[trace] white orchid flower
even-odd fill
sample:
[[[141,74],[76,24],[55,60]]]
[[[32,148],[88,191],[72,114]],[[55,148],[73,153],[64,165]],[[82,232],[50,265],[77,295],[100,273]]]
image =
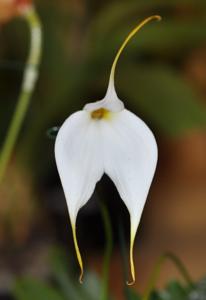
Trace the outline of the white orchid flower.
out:
[[[114,183],[122,199],[126,205],[130,214],[131,225],[130,242],[130,263],[132,280],[129,284],[135,283],[135,271],[133,259],[133,247],[136,233],[142,212],[154,174],[156,168],[157,158],[157,145],[154,137],[151,131],[143,121],[131,112],[124,108],[123,102],[118,97],[114,85],[114,81],[115,69],[120,56],[127,43],[137,32],[142,27],[151,20],[160,20],[160,16],[151,16],[143,21],[130,32],[117,53],[112,66],[110,76],[108,88],[105,96],[102,100],[92,103],[87,104],[81,111],[76,112],[66,119],[59,131],[56,139],[55,148],[55,153],[56,163],[67,202],[71,223],[75,248],[81,272],[80,277],[80,282],[82,282],[83,270],[83,265],[81,256],[78,245],[76,234],[76,221],[78,212],[83,205],[85,205],[93,193],[97,182],[100,180],[104,173],[108,175]]]

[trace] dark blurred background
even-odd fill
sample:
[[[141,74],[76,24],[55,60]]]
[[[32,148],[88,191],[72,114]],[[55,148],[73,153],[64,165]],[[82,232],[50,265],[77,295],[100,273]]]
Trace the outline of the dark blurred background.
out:
[[[64,246],[71,264],[76,264],[69,219],[66,204],[54,161],[54,140],[49,139],[46,134],[47,130],[54,126],[60,126],[71,113],[81,109],[87,103],[102,98],[106,90],[110,68],[116,52],[128,32],[145,17],[155,14],[162,15],[162,21],[149,24],[132,40],[122,56],[117,68],[116,77],[116,85],[118,94],[128,108],[142,118],[150,127],[156,136],[159,148],[159,159],[157,171],[145,208],[136,241],[135,255],[137,278],[135,288],[142,291],[157,258],[166,250],[173,251],[182,259],[195,279],[206,273],[206,130],[206,0],[200,0],[96,1],[70,0],[42,0],[35,3],[43,24],[44,46],[39,80],[17,145],[0,191],[0,291],[7,293],[15,277],[21,275],[35,276],[40,279],[49,275],[49,268],[47,258],[51,247]],[[28,30],[23,20],[16,19],[0,27],[0,137],[2,143],[18,97],[29,41]],[[104,231],[99,206],[98,192],[95,192],[90,202],[80,212],[77,225],[79,242],[86,265],[86,269],[96,270],[100,275],[104,250]],[[121,289],[124,284],[118,230],[120,223],[124,226],[127,243],[129,242],[129,218],[128,213],[111,181],[106,177],[97,185],[109,211],[113,227],[114,249],[111,265],[111,289],[118,299],[123,299]],[[171,277],[178,277],[176,270],[169,263],[164,269],[159,280],[160,287]]]

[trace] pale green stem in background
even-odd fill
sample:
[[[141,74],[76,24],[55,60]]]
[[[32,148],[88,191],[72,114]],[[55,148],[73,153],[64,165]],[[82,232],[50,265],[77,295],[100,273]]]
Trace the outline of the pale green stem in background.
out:
[[[102,217],[104,225],[105,236],[106,244],[104,258],[103,266],[102,283],[102,287],[100,296],[100,300],[108,300],[109,298],[109,273],[110,263],[113,245],[112,228],[111,224],[110,219],[107,208],[103,202],[104,201],[100,201],[100,205]]]
[[[23,80],[21,90],[14,113],[7,133],[2,148],[0,155],[0,183],[2,180],[5,172],[14,147],[17,139],[29,105],[31,97],[33,93],[36,83],[38,77],[40,58],[41,60],[42,40],[42,35],[41,24],[39,19],[34,8],[32,7],[25,11],[23,16],[27,22],[29,26],[30,32],[30,46],[29,55],[26,64],[25,70],[23,76]]]
[[[146,289],[143,297],[142,300],[149,300],[150,298],[151,293],[154,288],[159,277],[160,272],[162,268],[162,267],[167,260],[170,260],[177,268],[189,286],[194,286],[193,281],[190,276],[188,272],[183,264],[178,257],[171,253],[166,253],[160,257],[157,262],[151,275],[148,285]]]

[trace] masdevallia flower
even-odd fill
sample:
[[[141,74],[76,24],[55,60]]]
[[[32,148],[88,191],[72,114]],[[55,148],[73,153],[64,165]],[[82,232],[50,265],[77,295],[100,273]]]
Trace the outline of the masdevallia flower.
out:
[[[128,42],[136,33],[141,27],[151,20],[155,19],[160,20],[160,16],[151,16],[139,24],[127,37],[118,51],[113,63],[111,70],[108,88],[105,97],[99,101],[85,105],[82,111],[79,111],[71,115],[64,123],[60,129],[57,136],[55,146],[55,159],[67,202],[72,228],[75,247],[78,260],[81,270],[80,281],[82,280],[83,270],[83,265],[76,237],[76,220],[78,212],[82,206],[87,203],[94,191],[96,183],[100,180],[103,174],[106,173],[114,183],[122,199],[126,205],[130,214],[131,226],[130,249],[130,261],[132,280],[132,284],[135,280],[135,272],[133,258],[133,248],[135,236],[143,209],[156,167],[157,159],[157,145],[154,137],[151,131],[143,121],[131,112],[125,109],[123,102],[118,98],[114,85],[114,78],[116,65],[121,54]]]

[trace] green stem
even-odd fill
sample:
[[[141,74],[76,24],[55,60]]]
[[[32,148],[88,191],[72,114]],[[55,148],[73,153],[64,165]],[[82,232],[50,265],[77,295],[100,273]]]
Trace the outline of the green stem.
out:
[[[126,282],[128,278],[128,271],[127,254],[127,248],[126,244],[125,235],[122,223],[123,222],[119,221],[118,232],[119,230],[119,235],[120,251],[123,263],[123,274],[124,282]],[[123,291],[124,294],[126,299],[129,300],[131,299],[130,292],[130,287],[127,285],[125,285]]]
[[[168,260],[170,260],[177,268],[189,286],[193,286],[194,285],[193,281],[190,276],[188,272],[183,264],[180,259],[173,254],[171,253],[165,253],[159,258],[155,266],[150,278],[148,285],[146,289],[143,297],[142,300],[149,300],[150,296],[151,293],[154,288],[159,277],[160,272],[164,263]]]
[[[100,201],[100,204],[102,217],[104,224],[105,237],[106,243],[104,258],[103,267],[103,274],[102,278],[103,278],[102,284],[102,288],[100,296],[100,300],[108,300],[109,294],[109,275],[110,263],[113,245],[112,228],[111,224],[110,219],[107,208],[103,202],[104,201]]]
[[[123,264],[123,274],[124,280],[126,283],[128,276],[128,269],[127,264],[128,266],[127,259],[127,248],[125,239],[125,235],[122,223],[123,222],[119,221],[118,231],[119,237],[120,249],[120,253],[122,258]],[[128,287],[127,285],[126,287]]]
[[[23,16],[27,22],[29,26],[30,32],[30,49],[28,58],[26,63],[26,67],[23,76],[23,80],[21,90],[14,113],[6,136],[0,155],[0,182],[2,181],[4,174],[10,158],[17,139],[24,119],[30,102],[31,97],[33,93],[38,75],[40,61],[41,57],[42,43],[42,35],[41,24],[39,19],[34,8],[32,6]]]

